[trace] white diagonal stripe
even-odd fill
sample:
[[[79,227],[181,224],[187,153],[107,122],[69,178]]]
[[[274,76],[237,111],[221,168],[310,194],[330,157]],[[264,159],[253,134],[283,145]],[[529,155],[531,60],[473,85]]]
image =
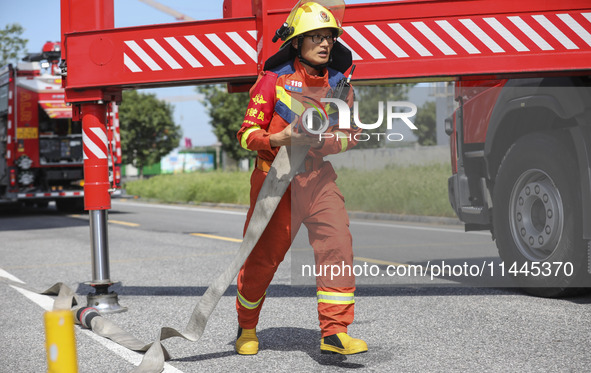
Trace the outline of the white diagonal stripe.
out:
[[[257,54],[253,47],[247,43],[237,32],[228,32],[226,33],[250,58],[255,62],[257,62]]]
[[[160,45],[155,39],[143,39],[172,69],[182,69],[182,67],[171,55],[165,50]]]
[[[583,16],[590,22],[591,22],[591,13],[582,13]]]
[[[107,158],[106,153],[101,150],[97,145],[90,141],[85,141],[86,148],[93,153],[96,158],[101,159],[105,159]],[[89,158],[84,151],[84,159],[88,159]]]
[[[339,42],[344,46],[350,50],[352,54],[352,59],[355,60],[362,60],[362,57],[357,54],[343,39],[339,39]]]
[[[413,26],[418,30],[437,47],[440,51],[446,55],[456,55],[456,52],[452,49],[437,35],[423,22],[412,22]]]
[[[591,34],[586,30],[572,17],[568,14],[557,14],[558,18],[559,18],[572,30],[591,47]]]
[[[554,48],[550,45],[534,30],[522,19],[518,16],[512,16],[507,18],[523,32],[542,50],[554,50]]]
[[[432,56],[432,54],[402,26],[398,23],[392,23],[388,25],[404,40],[418,53],[422,56]]]
[[[249,33],[254,40],[257,40],[257,30],[248,30],[247,32]]]
[[[14,282],[25,284],[24,282],[15,276],[9,273],[2,269],[0,269],[0,277],[3,277],[8,279]]]
[[[494,17],[483,18],[492,28],[519,52],[529,51],[529,49],[520,41],[504,26]]]
[[[557,14],[558,17],[570,28],[582,39],[591,47],[591,34],[586,30],[574,19],[568,14]],[[591,15],[591,13],[588,14]]]
[[[101,147],[88,138],[85,132],[83,132],[83,142],[87,149],[91,151],[97,158],[106,160],[107,156],[105,151],[107,147],[107,136],[105,132],[102,128],[97,127],[89,128],[99,139],[102,143],[103,147]],[[88,158],[85,153],[86,160]]]
[[[399,58],[409,57],[407,53],[403,50],[386,34],[376,25],[366,25],[365,27],[371,32],[391,51]]]
[[[230,49],[216,34],[206,34],[205,36],[223,53],[236,65],[241,65],[246,63],[235,54],[236,53]]]
[[[440,20],[435,22],[450,36],[463,48],[470,54],[480,54],[481,52],[471,43],[458,31],[446,20]]]
[[[506,52],[476,24],[470,19],[461,19],[460,22],[469,30],[483,43],[494,53],[501,53]]]
[[[188,35],[184,37],[214,66],[223,66],[223,63],[194,35]]]
[[[343,28],[348,35],[354,40],[364,49],[375,59],[383,59],[386,57],[378,50],[362,35],[352,26],[347,26]]]
[[[184,60],[188,63],[194,68],[202,67],[202,64],[191,55],[182,44],[181,44],[173,37],[167,37],[163,39],[178,53],[182,56]]]
[[[163,69],[133,40],[129,40],[131,41],[125,41],[125,44],[129,46],[132,51],[153,71],[158,71]]]
[[[139,72],[143,71],[133,62],[133,60],[127,56],[128,55],[124,53],[124,64],[133,72]]]
[[[550,21],[543,15],[534,15],[532,17],[560,42],[566,49],[579,49],[571,40]]]
[[[106,132],[104,128],[98,127],[93,127],[89,129],[97,136],[104,146],[105,150],[106,149],[108,140]]]

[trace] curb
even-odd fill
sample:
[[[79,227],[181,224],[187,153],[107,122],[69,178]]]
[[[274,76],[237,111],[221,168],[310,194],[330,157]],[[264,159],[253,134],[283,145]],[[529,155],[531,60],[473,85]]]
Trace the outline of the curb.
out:
[[[353,219],[378,220],[410,222],[421,223],[445,225],[464,225],[458,218],[443,217],[431,216],[409,215],[363,212],[354,211],[352,212],[348,212],[349,217]]]
[[[359,211],[348,211],[349,219],[378,220],[420,223],[444,225],[455,225],[459,226],[464,224],[457,218],[432,216],[410,215],[365,212]],[[126,199],[131,202],[136,201],[141,201],[147,203],[178,205],[185,205],[189,206],[214,208],[240,210],[247,211],[249,206],[245,205],[225,203],[213,203],[209,202],[195,203],[175,203],[171,202],[163,203],[153,199],[146,199],[139,197],[128,195],[123,195],[118,198],[121,199]]]

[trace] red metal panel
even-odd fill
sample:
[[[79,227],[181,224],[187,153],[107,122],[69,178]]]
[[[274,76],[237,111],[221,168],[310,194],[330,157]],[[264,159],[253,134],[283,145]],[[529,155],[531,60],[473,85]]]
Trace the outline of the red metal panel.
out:
[[[420,1],[353,5],[348,7],[344,24],[345,32],[341,39],[353,52],[354,62],[357,66],[354,80],[379,80],[392,78],[441,77],[454,77],[466,75],[578,70],[591,69],[591,2],[582,0],[542,2],[528,0],[510,1],[465,0],[461,1]]]
[[[197,82],[230,81],[242,81],[252,79],[257,75],[256,29],[254,18],[240,18],[241,19],[204,21],[127,28],[72,34],[67,36],[66,41],[68,46],[67,59],[68,67],[67,88],[162,86],[189,84]]]
[[[62,38],[61,43],[62,47],[62,59],[66,59],[66,45],[64,37],[68,33],[94,30],[101,29],[109,29],[114,27],[114,0],[95,0],[91,1],[69,0],[60,0],[61,16],[61,28]]]
[[[384,3],[355,4],[347,7],[344,23],[345,32],[340,40],[352,50],[356,66],[354,80],[373,80],[446,77],[454,78],[469,75],[553,72],[591,69],[591,3],[587,0],[542,1],[536,0],[456,0],[452,1],[416,0]],[[88,99],[87,93],[76,98],[81,88],[99,88],[92,97],[99,97],[101,91],[123,87],[151,87],[181,85],[210,82],[251,83],[265,60],[278,50],[281,43],[270,42],[276,30],[285,20],[290,10],[285,1],[255,0],[251,4],[254,17],[192,22],[67,34],[68,101]],[[225,5],[227,15],[248,14],[248,4],[240,7],[228,0]]]

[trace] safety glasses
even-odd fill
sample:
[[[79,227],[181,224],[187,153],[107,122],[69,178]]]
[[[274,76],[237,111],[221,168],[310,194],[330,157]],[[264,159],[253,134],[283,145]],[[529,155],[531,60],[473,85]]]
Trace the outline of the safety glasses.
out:
[[[322,43],[325,40],[331,45],[335,43],[337,39],[337,38],[332,35],[325,35],[315,34],[313,35],[304,35],[304,37],[309,37],[311,38],[313,43],[318,45]]]

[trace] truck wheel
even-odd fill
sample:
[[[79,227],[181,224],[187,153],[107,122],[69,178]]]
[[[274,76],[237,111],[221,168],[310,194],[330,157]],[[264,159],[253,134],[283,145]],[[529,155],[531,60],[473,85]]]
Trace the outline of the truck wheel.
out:
[[[580,293],[587,277],[587,264],[586,251],[582,236],[581,210],[577,163],[570,150],[557,137],[546,134],[532,134],[521,138],[507,151],[498,172],[493,193],[493,226],[499,253],[504,262],[506,276],[515,277],[519,285],[528,293],[539,296],[552,297],[572,295]],[[507,273],[512,267],[516,271]]]
[[[84,198],[65,198],[61,199],[58,199],[55,201],[57,210],[64,213],[80,213],[84,211]]]

